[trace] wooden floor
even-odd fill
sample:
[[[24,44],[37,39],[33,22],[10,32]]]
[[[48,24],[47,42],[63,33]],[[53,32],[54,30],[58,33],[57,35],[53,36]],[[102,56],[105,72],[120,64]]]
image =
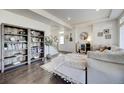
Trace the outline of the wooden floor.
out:
[[[58,76],[55,76],[50,73],[49,73],[41,68],[40,69],[41,63],[37,62],[36,62],[30,65],[25,65],[18,68],[7,71],[5,73],[1,74],[0,75],[0,84],[66,84],[66,82]]]

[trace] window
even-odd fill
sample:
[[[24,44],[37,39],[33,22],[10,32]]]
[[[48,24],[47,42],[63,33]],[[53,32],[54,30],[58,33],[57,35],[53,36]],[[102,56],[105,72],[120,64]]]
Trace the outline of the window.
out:
[[[60,32],[59,33],[59,44],[64,44],[64,31]]]
[[[64,44],[64,36],[60,36],[59,44]]]
[[[123,25],[120,29],[120,48],[124,49],[124,27]]]
[[[124,21],[124,16],[120,18],[120,23],[121,25]]]

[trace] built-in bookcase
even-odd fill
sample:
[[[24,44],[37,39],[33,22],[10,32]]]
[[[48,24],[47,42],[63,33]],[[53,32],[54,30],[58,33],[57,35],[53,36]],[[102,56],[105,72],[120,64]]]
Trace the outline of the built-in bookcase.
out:
[[[1,72],[5,72],[3,71],[18,67],[19,66],[26,64],[30,64],[32,62],[40,60],[42,61],[42,60],[44,56],[44,33],[43,31],[39,31],[28,28],[18,26],[7,24],[2,24],[1,27],[1,42],[2,40],[1,47],[1,60],[2,58],[1,65]]]
[[[4,72],[4,71],[9,69],[15,67],[28,63],[28,47],[27,49],[28,43],[28,29],[17,26],[15,26],[7,24],[2,24],[2,72]]]
[[[44,56],[44,32],[42,31],[35,30],[31,29],[30,31],[31,39],[31,49],[30,47],[31,51],[31,62],[34,62],[38,60],[42,60],[42,59]]]

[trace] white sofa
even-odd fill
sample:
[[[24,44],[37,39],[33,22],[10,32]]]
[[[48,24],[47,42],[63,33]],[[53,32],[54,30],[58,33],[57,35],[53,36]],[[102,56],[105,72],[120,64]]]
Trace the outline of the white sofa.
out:
[[[102,52],[96,51],[92,52],[88,52],[87,67],[88,70],[87,73],[88,78],[87,79],[88,84],[119,84],[124,83],[124,50],[118,50],[116,51],[110,51]]]
[[[51,60],[51,62],[49,62],[41,66],[41,67],[51,73],[54,73],[58,75],[65,80],[71,82],[71,83],[82,84],[83,82],[83,84],[87,83],[85,81],[86,77],[85,79],[85,71],[86,57],[87,59],[86,55],[84,55],[71,53],[69,54],[60,54],[56,57]]]

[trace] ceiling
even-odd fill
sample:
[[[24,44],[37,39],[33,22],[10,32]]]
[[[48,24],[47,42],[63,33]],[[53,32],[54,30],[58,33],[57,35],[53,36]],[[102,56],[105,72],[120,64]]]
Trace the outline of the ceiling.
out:
[[[21,16],[27,17],[31,19],[56,27],[63,27],[63,24],[60,24],[61,23],[51,20],[51,18],[49,16],[48,17],[47,16],[44,16],[31,10],[31,9],[5,9],[6,11],[11,12],[17,14],[17,15],[21,15]],[[42,9],[35,9],[35,10],[42,10]],[[44,14],[44,12],[42,14]],[[66,27],[65,25],[64,27]],[[44,11],[44,10],[43,10]],[[48,17],[49,17],[49,18]],[[68,28],[68,27],[67,28]]]
[[[6,10],[13,13],[23,16],[27,17],[31,19],[33,19],[37,21],[38,21],[51,25],[51,24],[55,24],[56,26],[56,23],[40,15],[33,12],[28,9],[4,9]]]
[[[109,17],[111,10],[112,9],[104,9],[97,11],[95,10],[97,9],[45,9],[45,10],[55,16],[68,23],[72,25],[83,23],[90,22],[88,21],[93,21],[99,19],[97,20]],[[66,20],[69,18],[71,18],[71,20]]]
[[[90,22],[99,21],[103,19],[113,19],[117,18],[122,14],[123,10],[124,9],[101,9],[98,11],[96,11],[96,9],[35,9],[39,11],[37,12],[35,12],[30,9],[6,9],[7,11],[23,16],[30,18],[34,20],[42,22],[47,24],[50,25],[57,27],[59,27],[63,26],[68,28],[68,26],[66,25],[61,24],[61,22],[58,22],[61,20],[68,24],[72,26],[80,24],[84,24],[89,22],[90,24]],[[58,17],[60,20],[57,19]],[[70,18],[70,20],[67,19]],[[42,12],[40,11],[42,10]],[[52,15],[54,16],[51,16]]]

